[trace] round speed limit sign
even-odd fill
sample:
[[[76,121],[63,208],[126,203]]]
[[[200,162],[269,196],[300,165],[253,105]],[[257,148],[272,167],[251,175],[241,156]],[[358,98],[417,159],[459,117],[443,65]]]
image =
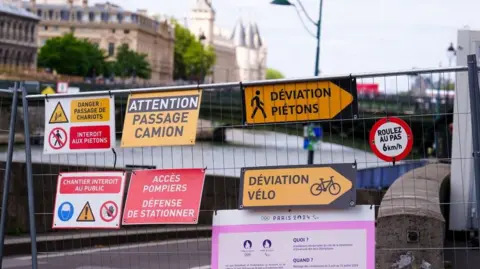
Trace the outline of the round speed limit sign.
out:
[[[406,122],[399,118],[393,117],[388,117],[377,121],[371,129],[369,138],[371,150],[375,153],[376,156],[385,161],[390,162],[400,161],[401,160],[408,156],[411,151],[413,144],[413,135],[411,129]]]

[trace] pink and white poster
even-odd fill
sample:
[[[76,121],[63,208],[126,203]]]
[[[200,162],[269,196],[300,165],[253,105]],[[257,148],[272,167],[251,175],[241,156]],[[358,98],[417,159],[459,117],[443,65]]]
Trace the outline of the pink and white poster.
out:
[[[264,269],[317,268],[344,268],[375,269],[375,230],[374,209],[367,205],[362,205],[344,210],[282,210],[270,211],[224,210],[217,211],[213,218],[212,251],[212,269]]]

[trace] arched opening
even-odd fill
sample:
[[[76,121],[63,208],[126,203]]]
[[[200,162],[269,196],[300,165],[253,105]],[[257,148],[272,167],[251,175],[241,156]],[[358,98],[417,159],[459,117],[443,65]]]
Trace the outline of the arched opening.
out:
[[[29,24],[25,25],[24,32],[24,41],[28,42],[30,38],[29,33],[29,29],[28,25]]]
[[[3,57],[3,61],[2,61],[4,65],[7,65],[8,64],[9,56],[9,51],[7,48],[7,51],[6,49]]]
[[[12,27],[12,32],[11,39],[15,40],[17,37],[17,32],[16,34],[17,28],[17,23],[15,22],[13,22]]]
[[[30,41],[33,42],[35,41],[35,26],[36,28],[35,24],[33,24],[31,25],[30,36]]]
[[[21,60],[21,53],[22,52],[18,51],[16,56],[16,60],[15,64],[16,66],[20,66]]]

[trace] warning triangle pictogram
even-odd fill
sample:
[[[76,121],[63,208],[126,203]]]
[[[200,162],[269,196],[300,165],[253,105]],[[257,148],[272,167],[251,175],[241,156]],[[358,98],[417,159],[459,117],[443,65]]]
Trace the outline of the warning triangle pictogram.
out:
[[[60,102],[58,102],[50,118],[49,124],[56,123],[67,123],[69,122],[67,118],[66,114]]]
[[[77,222],[94,222],[95,220],[95,218],[91,209],[89,202],[86,202],[86,203],[80,213],[77,218]]]

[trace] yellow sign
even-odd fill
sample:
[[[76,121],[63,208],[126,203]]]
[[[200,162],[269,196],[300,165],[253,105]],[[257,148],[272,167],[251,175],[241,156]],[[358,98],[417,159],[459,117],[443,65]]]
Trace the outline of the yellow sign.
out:
[[[336,169],[328,166],[308,166],[272,167],[245,168],[242,170],[241,185],[242,186],[240,208],[283,206],[330,205],[336,207],[346,207],[354,205],[356,200],[355,185],[356,170],[352,164],[336,164]],[[335,169],[341,170],[340,172]]]
[[[91,99],[71,100],[71,122],[101,122],[110,120],[110,98],[101,98],[97,99]]]
[[[194,144],[196,139],[196,135],[202,91],[200,90],[191,90],[189,91],[164,92],[133,94],[129,95],[124,123],[121,147],[128,147],[159,146],[172,145],[187,145]]]
[[[332,119],[348,106],[355,100],[352,94],[331,81],[319,81],[317,82],[288,83],[269,85],[245,87],[244,91],[245,113],[245,123],[252,124],[304,121]],[[356,88],[355,83],[350,83],[350,78],[347,78],[342,85],[348,85],[352,84]]]
[[[95,221],[95,217],[94,216],[91,208],[89,202],[87,202],[84,206],[77,218],[77,222],[93,222]]]
[[[50,118],[49,122],[50,124],[55,123],[67,123],[69,122],[66,115],[64,110],[60,102],[58,102]]]
[[[53,88],[49,87],[47,87],[40,93],[42,94],[46,94],[44,95],[48,94],[49,95],[54,94],[56,93]]]

